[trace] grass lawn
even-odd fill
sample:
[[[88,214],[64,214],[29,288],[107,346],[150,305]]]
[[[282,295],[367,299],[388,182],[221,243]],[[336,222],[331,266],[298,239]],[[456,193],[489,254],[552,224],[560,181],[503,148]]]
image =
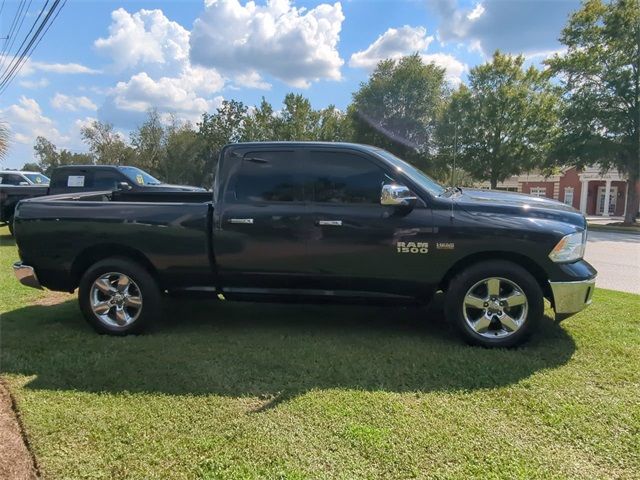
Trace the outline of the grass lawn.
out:
[[[1,372],[13,392],[39,466],[46,478],[489,478],[640,478],[640,296],[597,290],[592,307],[558,326],[545,318],[542,329],[525,347],[513,350],[488,350],[464,346],[438,314],[418,308],[281,305],[174,301],[167,306],[168,316],[147,336],[116,338],[96,335],[83,321],[74,297],[33,291],[14,282],[9,264],[17,257],[14,244],[3,228],[0,249]]]

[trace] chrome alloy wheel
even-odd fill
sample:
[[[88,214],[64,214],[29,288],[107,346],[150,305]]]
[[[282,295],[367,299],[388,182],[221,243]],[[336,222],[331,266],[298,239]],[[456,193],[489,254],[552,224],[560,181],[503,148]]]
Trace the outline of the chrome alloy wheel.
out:
[[[129,277],[125,274],[114,272],[102,274],[92,285],[90,292],[90,303],[93,313],[104,323],[111,326],[120,327],[124,327],[134,322],[138,317],[142,310],[142,298],[140,290],[136,283]]]
[[[478,282],[469,289],[464,298],[463,312],[465,320],[470,328],[476,333],[486,338],[503,338],[511,335],[521,328],[527,318],[528,306],[527,298],[522,289],[517,284],[510,280],[498,277],[490,277]]]

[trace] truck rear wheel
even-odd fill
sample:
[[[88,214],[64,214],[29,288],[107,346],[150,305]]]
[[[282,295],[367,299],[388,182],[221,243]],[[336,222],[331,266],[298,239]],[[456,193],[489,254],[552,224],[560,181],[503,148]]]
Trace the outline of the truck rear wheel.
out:
[[[126,258],[114,257],[97,262],[87,270],[80,281],[79,290],[79,302],[82,313],[95,330],[102,334],[119,335],[124,335],[142,332],[160,313],[161,294],[157,284],[153,277],[142,267],[136,263]]]
[[[445,308],[447,317],[456,327],[468,343],[488,347],[510,347],[522,344],[535,329],[543,314],[544,308],[543,293],[535,278],[523,268],[511,262],[498,260],[479,263],[471,266],[452,279],[446,295]]]

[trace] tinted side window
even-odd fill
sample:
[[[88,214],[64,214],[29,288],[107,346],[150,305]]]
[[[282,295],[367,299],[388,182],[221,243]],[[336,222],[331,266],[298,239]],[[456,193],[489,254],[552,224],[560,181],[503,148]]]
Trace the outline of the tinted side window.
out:
[[[93,183],[92,187],[99,190],[114,190],[118,189],[119,183],[125,180],[116,173],[111,171],[101,171],[99,170],[94,172],[93,179]]]
[[[20,175],[14,174],[2,174],[2,179],[1,183],[5,185],[20,185],[21,182],[27,182]]]
[[[80,170],[65,170],[62,172],[54,173],[52,176],[50,186],[53,189],[82,188],[85,188],[90,186],[89,172]]]
[[[244,156],[235,183],[235,189],[236,199],[241,202],[285,202],[304,201],[304,192],[301,176],[298,172],[299,169],[295,157],[295,153],[291,151],[263,151],[249,153]]]
[[[309,161],[304,165],[309,177],[307,184],[313,190],[313,201],[327,203],[356,203],[379,204],[382,185],[386,177],[384,171],[372,161],[358,155],[342,152],[333,152],[311,151]]]

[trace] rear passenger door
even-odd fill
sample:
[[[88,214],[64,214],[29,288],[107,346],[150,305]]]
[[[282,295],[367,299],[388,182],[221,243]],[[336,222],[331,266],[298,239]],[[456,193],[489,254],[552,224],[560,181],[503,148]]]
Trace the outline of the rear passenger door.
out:
[[[223,283],[228,286],[252,286],[282,288],[297,287],[309,271],[306,244],[313,226],[306,204],[302,173],[300,167],[300,154],[296,149],[280,150],[262,150],[245,153],[230,176],[222,202],[216,206],[215,229],[214,236],[217,269]]]

